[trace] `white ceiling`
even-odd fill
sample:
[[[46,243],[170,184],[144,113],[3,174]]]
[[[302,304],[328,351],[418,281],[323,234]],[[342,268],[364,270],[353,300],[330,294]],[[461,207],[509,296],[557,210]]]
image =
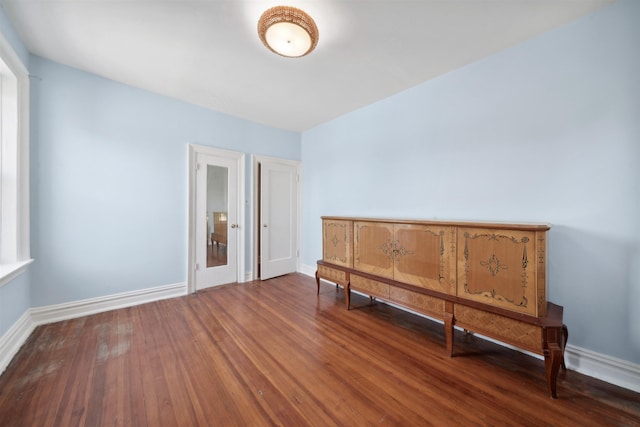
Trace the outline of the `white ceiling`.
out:
[[[0,0],[2,5],[29,51],[36,55],[120,82],[266,125],[294,131],[304,131],[322,123],[516,44],[596,10],[613,0],[309,0],[281,2],[273,0]],[[294,59],[277,56],[262,46],[256,31],[257,20],[263,11],[276,4],[286,4],[302,8],[315,19],[321,37],[316,50],[306,57]]]

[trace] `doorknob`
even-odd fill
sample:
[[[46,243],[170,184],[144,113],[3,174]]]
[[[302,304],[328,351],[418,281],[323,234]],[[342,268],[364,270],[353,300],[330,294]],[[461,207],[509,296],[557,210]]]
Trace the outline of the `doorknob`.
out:
[[[238,225],[236,224],[231,224],[231,228],[235,228],[234,229],[238,227]]]
[[[267,224],[264,224],[263,227],[266,228],[268,227]]]

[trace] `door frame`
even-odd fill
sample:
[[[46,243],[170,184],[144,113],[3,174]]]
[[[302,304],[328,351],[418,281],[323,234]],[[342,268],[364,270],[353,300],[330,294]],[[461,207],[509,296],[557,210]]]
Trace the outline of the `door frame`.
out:
[[[196,267],[196,188],[197,158],[198,154],[209,155],[234,159],[237,163],[237,185],[236,189],[237,195],[238,228],[237,231],[237,283],[243,283],[245,278],[244,272],[245,266],[245,193],[245,153],[194,144],[188,144],[188,224],[187,289],[188,293],[196,293],[195,275]]]
[[[252,215],[253,223],[252,249],[253,266],[251,276],[251,280],[259,280],[258,267],[258,256],[260,249],[258,242],[260,230],[260,204],[259,165],[262,161],[267,161],[284,164],[296,167],[297,177],[297,205],[296,209],[297,223],[297,244],[296,271],[300,271],[300,258],[299,254],[302,240],[301,208],[302,184],[301,178],[302,168],[302,162],[298,160],[294,160],[258,155],[251,155],[252,165],[253,209]]]

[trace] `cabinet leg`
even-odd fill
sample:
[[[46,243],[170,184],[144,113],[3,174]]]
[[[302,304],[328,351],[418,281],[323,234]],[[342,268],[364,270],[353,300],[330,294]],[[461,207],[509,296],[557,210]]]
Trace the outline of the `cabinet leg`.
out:
[[[555,343],[549,343],[547,351],[545,353],[545,367],[548,391],[551,396],[554,400],[557,396],[556,390],[557,376],[563,357],[562,349]]]
[[[566,344],[568,341],[568,329],[567,327],[564,323],[562,327],[563,332],[563,336],[562,349],[561,347],[562,353],[561,366],[564,372],[567,370],[566,367],[564,355],[565,348]]]
[[[453,313],[445,313],[444,322],[445,333],[446,341],[446,348],[447,352],[450,357],[453,355]]]
[[[345,298],[347,310],[350,310],[350,286],[348,283],[344,285]]]
[[[444,309],[444,323],[446,343],[446,349],[449,356],[452,357],[453,355],[453,347],[454,331],[453,327],[454,311],[454,305],[451,301],[446,301]]]

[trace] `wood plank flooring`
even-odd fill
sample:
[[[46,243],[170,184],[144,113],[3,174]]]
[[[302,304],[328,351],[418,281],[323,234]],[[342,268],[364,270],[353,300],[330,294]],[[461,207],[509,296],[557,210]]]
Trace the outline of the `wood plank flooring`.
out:
[[[12,426],[431,426],[544,426],[640,426],[640,395],[571,371],[559,374],[557,401],[547,396],[543,362],[473,336],[456,333],[453,358],[445,354],[443,326],[354,294],[354,309],[346,311],[343,293],[324,283],[317,297],[314,279],[295,274],[265,281],[228,285],[186,296],[38,327],[0,378],[0,426]]]

